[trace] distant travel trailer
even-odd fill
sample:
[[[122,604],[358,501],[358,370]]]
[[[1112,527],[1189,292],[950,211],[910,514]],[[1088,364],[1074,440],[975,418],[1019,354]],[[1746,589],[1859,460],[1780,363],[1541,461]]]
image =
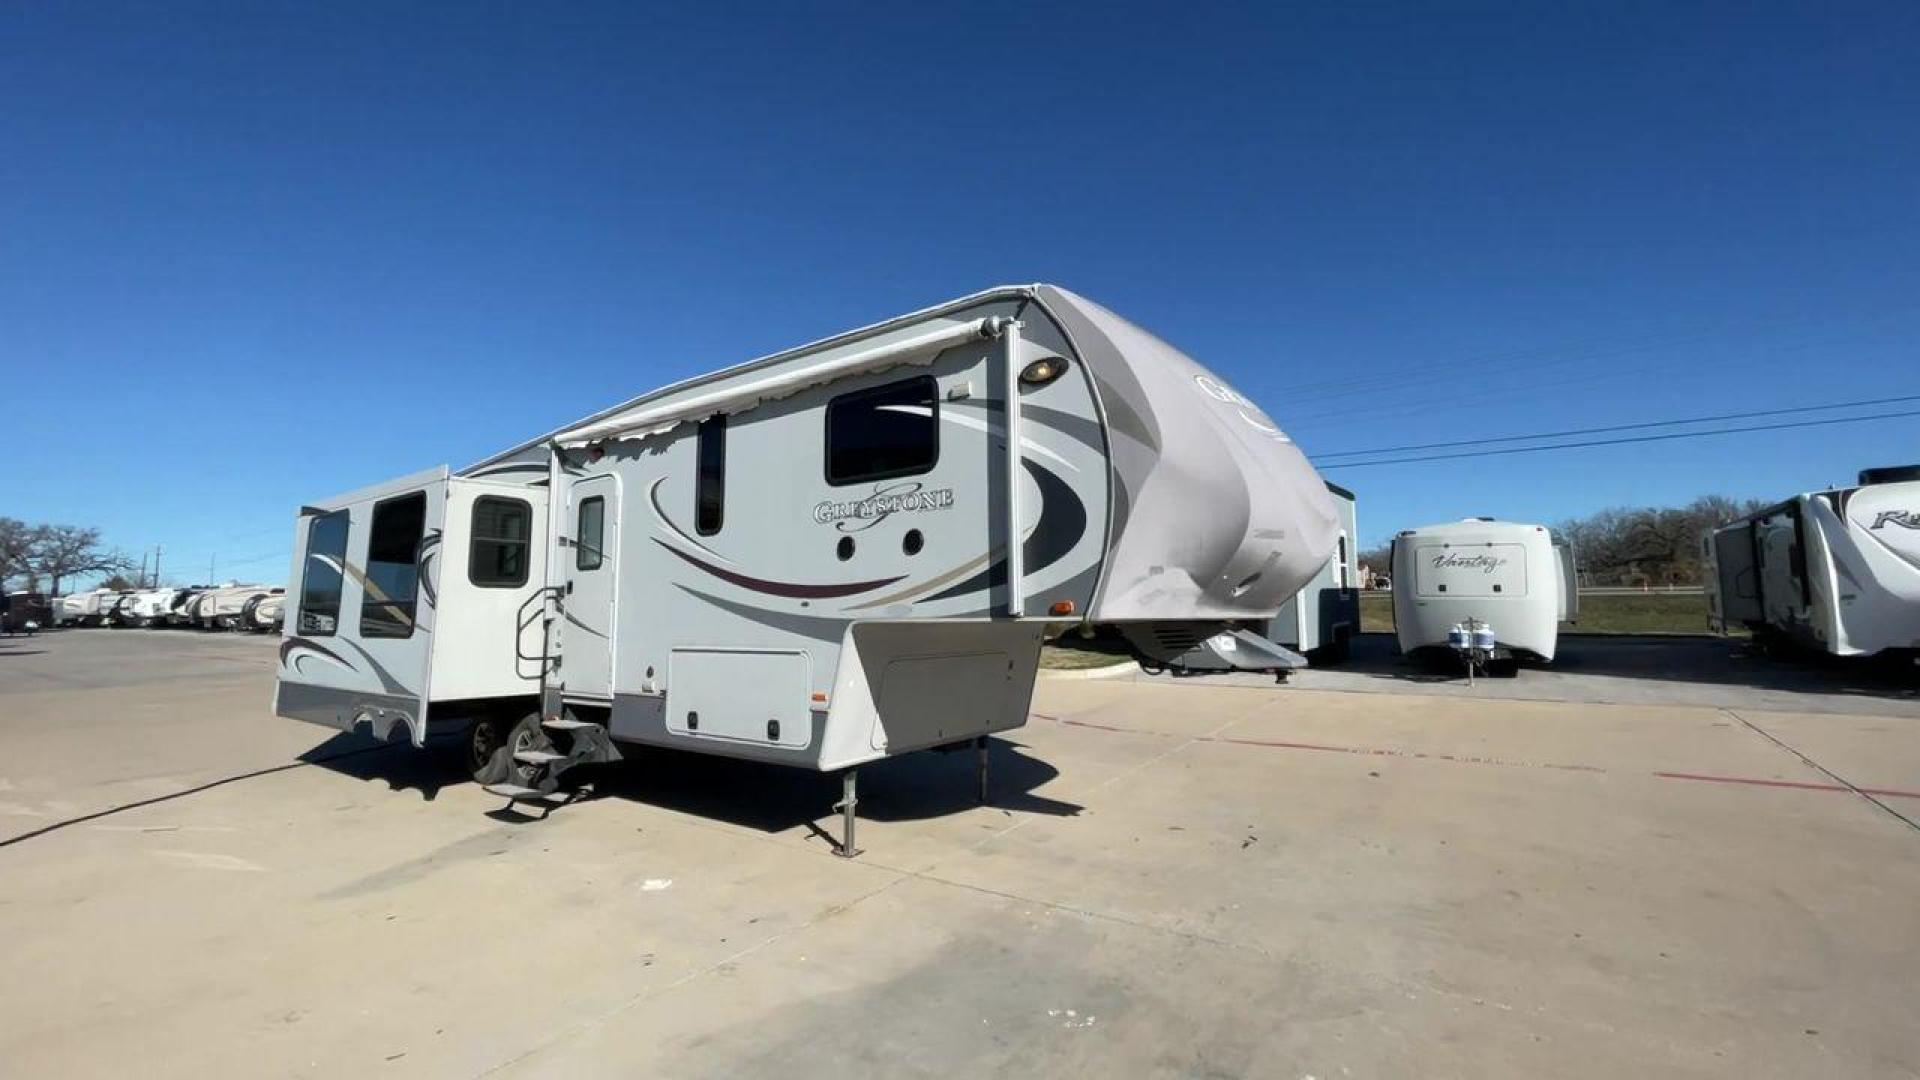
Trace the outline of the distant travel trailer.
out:
[[[1920,466],[1862,470],[1856,486],[1801,494],[1702,536],[1702,551],[1711,627],[1722,634],[1743,626],[1757,635],[1839,656],[1863,656],[1920,649]]]
[[[8,635],[23,634],[30,635],[52,624],[52,604],[44,594],[28,591],[17,591],[0,595],[0,632]]]
[[[54,607],[55,625],[92,626],[104,625],[106,619],[119,600],[121,594],[115,590],[102,588],[83,592],[68,594],[59,598]]]
[[[467,730],[471,769],[509,800],[542,801],[565,769],[641,746],[671,747],[845,774],[841,809],[851,830],[857,766],[919,749],[962,746],[1025,724],[1044,629],[1060,622],[1266,621],[1326,563],[1341,526],[1332,498],[1304,456],[1259,407],[1178,350],[1100,306],[1052,285],[994,289],[653,392],[455,472],[440,468],[307,505],[298,516],[276,695],[279,715],[424,742],[429,731]]]
[[[1404,654],[1438,656],[1450,653],[1449,633],[1471,619],[1491,629],[1496,642],[1490,671],[1511,674],[1521,656],[1551,662],[1556,652],[1558,623],[1578,617],[1577,577],[1571,548],[1554,543],[1545,526],[1475,518],[1402,531],[1393,539],[1393,608],[1398,645]]]
[[[176,588],[156,588],[135,592],[123,605],[120,612],[119,621],[126,625],[145,628],[159,624],[165,621],[181,591]]]
[[[251,607],[276,591],[284,591],[257,584],[232,584],[227,586],[206,591],[199,599],[195,612],[196,620],[203,629],[248,629],[251,621]]]
[[[1305,666],[1340,663],[1349,657],[1352,639],[1360,627],[1356,499],[1351,491],[1327,482],[1340,522],[1334,551],[1312,579],[1286,601],[1273,619],[1223,629],[1183,623],[1140,623],[1122,627],[1122,633],[1149,671],[1161,667],[1183,672],[1289,670]]]

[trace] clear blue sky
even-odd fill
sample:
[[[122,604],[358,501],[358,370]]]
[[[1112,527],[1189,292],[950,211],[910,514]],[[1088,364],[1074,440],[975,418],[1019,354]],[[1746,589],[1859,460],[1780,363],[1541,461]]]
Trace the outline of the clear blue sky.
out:
[[[6,408],[0,515],[98,525],[130,551],[165,543],[169,570],[281,581],[298,503],[444,461],[455,466],[656,385],[999,282],[1055,280],[1127,314],[1223,373],[1315,452],[1920,392],[1920,4],[1878,5],[1391,7],[949,5],[915,16],[876,6],[775,4],[723,13],[533,4],[23,4],[0,13],[0,371]],[[1550,521],[1609,505],[1678,503],[1703,492],[1773,496],[1849,479],[1860,466],[1920,461],[1920,419],[1455,463],[1328,471],[1360,494],[1364,541],[1406,526],[1478,513]]]

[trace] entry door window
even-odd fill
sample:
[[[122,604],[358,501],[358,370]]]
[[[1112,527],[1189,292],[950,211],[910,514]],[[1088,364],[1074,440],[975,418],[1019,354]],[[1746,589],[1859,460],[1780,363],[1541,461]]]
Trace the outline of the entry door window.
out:
[[[603,550],[605,517],[605,499],[601,496],[594,496],[579,502],[575,544],[575,564],[577,570],[588,571],[599,569],[604,560]]]
[[[336,632],[341,606],[343,574],[350,524],[348,511],[340,510],[315,517],[309,524],[307,554],[303,564],[302,581],[297,625],[299,633],[310,636],[333,636]],[[183,592],[177,594],[172,607],[177,610],[190,594]]]

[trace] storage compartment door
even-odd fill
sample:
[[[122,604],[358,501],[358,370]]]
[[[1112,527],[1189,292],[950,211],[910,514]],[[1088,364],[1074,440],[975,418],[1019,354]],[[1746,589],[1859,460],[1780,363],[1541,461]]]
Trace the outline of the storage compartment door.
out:
[[[667,727],[673,735],[799,750],[811,744],[812,708],[810,700],[812,678],[810,657],[802,651],[713,648],[684,648],[671,651],[666,699]]]

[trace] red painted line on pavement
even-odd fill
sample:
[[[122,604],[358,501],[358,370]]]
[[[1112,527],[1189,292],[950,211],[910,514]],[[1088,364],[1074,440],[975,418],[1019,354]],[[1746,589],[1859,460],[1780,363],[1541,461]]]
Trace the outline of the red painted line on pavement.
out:
[[[1770,779],[1668,772],[1652,773],[1659,778],[1730,784],[1848,793],[1856,790],[1861,793],[1879,796],[1920,799],[1920,792],[1893,789],[1851,788],[1843,785]]]
[[[1587,765],[1518,761],[1489,757],[1469,756],[1390,749],[1347,747],[1334,745],[1224,737],[1203,740],[1235,744],[1353,754],[1443,761],[1456,763],[1543,768],[1572,771],[1604,773],[1606,769]]]
[[[1268,740],[1222,736],[1187,736],[1194,741],[1272,748],[1439,761],[1453,763],[1527,767],[1606,774],[1608,769],[1590,765],[1516,761],[1496,758],[1279,740]],[[1839,784],[1662,771],[1653,771],[1650,776],[1665,779],[1826,792],[1853,793],[1907,799],[1920,799],[1920,791],[1849,787]],[[1173,733],[1129,728],[1090,721],[1033,714],[1039,718],[1070,726],[1120,733],[1152,735],[1166,738],[1183,737]]]

